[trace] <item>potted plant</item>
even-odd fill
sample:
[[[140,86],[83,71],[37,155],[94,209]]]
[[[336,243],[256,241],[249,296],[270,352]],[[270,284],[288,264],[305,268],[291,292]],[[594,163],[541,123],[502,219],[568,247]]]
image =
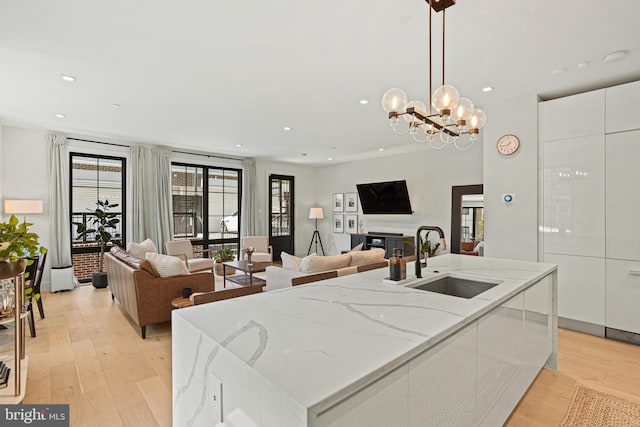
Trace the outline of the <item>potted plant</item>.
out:
[[[439,242],[434,245],[432,243],[429,239],[429,235],[430,231],[427,231],[426,236],[425,234],[425,239],[420,249],[420,253],[424,254],[425,260],[430,257],[434,257],[439,249],[441,243]]]
[[[103,269],[104,263],[104,253],[108,244],[120,244],[120,241],[115,238],[120,237],[111,233],[116,230],[117,223],[121,223],[117,213],[110,211],[120,205],[116,204],[110,204],[108,200],[103,201],[97,200],[97,207],[92,213],[92,218],[88,221],[89,225],[79,222],[72,222],[77,227],[78,237],[83,237],[87,235],[94,234],[94,241],[100,246],[100,250],[98,262],[98,272],[92,273],[92,283],[95,288],[105,288],[108,284],[107,276]]]
[[[29,257],[34,258],[44,255],[48,250],[39,244],[39,235],[28,230],[33,223],[19,223],[18,219],[15,215],[11,215],[9,221],[0,223],[0,261],[13,262],[21,258]],[[37,301],[40,297],[39,293],[31,295],[32,289],[28,287],[25,291],[25,299],[32,298]],[[35,259],[28,259],[27,266],[34,263]],[[24,279],[29,279],[27,272]]]
[[[224,267],[222,263],[234,260],[234,253],[232,249],[228,248],[224,248],[214,252],[213,256],[214,260],[214,269],[217,276],[223,276],[225,271]],[[226,270],[227,275],[235,274],[235,269],[227,267]]]

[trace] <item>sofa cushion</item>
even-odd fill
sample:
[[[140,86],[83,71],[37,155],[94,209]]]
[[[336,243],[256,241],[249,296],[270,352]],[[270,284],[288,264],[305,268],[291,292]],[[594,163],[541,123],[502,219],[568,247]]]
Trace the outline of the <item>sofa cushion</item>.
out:
[[[190,273],[184,261],[177,257],[161,254],[150,252],[145,254],[146,261],[147,259],[159,277],[169,277],[181,275],[189,275]]]
[[[145,259],[140,258],[134,256],[127,251],[122,248],[117,246],[113,246],[110,250],[110,253],[116,258],[131,267],[131,268],[144,270],[152,276],[158,277],[157,273],[154,270],[149,262]]]
[[[139,243],[133,242],[129,242],[127,245],[127,252],[136,257],[144,259],[146,253],[151,252],[156,253],[157,249],[155,245],[151,239],[147,239]]]
[[[351,261],[350,266],[357,266],[375,263],[379,262],[384,260],[385,250],[381,248],[375,248],[368,250],[362,251],[358,251],[350,252],[351,257]]]
[[[347,267],[351,259],[351,253],[331,256],[307,256],[302,259],[300,271],[304,273],[311,273],[322,272]]]
[[[300,271],[301,264],[302,258],[297,257],[293,255],[287,253],[283,251],[282,253],[281,251],[282,268],[298,271]]]

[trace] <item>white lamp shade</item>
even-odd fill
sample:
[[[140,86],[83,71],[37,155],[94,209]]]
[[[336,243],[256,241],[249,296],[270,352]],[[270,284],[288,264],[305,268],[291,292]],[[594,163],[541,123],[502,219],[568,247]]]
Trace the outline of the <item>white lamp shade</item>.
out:
[[[4,206],[4,210],[6,214],[26,214],[43,213],[43,200],[5,200]]]
[[[309,219],[323,219],[324,217],[322,208],[310,208],[309,217]]]

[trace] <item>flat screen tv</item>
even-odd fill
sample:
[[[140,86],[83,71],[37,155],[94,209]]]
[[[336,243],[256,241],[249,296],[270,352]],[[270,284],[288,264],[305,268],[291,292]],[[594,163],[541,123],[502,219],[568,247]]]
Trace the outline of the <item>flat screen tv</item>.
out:
[[[361,184],[356,185],[363,213],[364,214],[412,214],[412,211],[407,186],[405,180],[373,183]]]

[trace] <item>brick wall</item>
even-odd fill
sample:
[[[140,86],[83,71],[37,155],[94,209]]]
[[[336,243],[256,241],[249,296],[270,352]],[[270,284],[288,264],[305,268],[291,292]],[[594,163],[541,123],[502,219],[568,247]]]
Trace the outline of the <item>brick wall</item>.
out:
[[[77,278],[80,282],[91,280],[91,274],[98,271],[98,261],[99,253],[87,253],[83,254],[72,254],[72,261],[74,269],[74,273]]]

